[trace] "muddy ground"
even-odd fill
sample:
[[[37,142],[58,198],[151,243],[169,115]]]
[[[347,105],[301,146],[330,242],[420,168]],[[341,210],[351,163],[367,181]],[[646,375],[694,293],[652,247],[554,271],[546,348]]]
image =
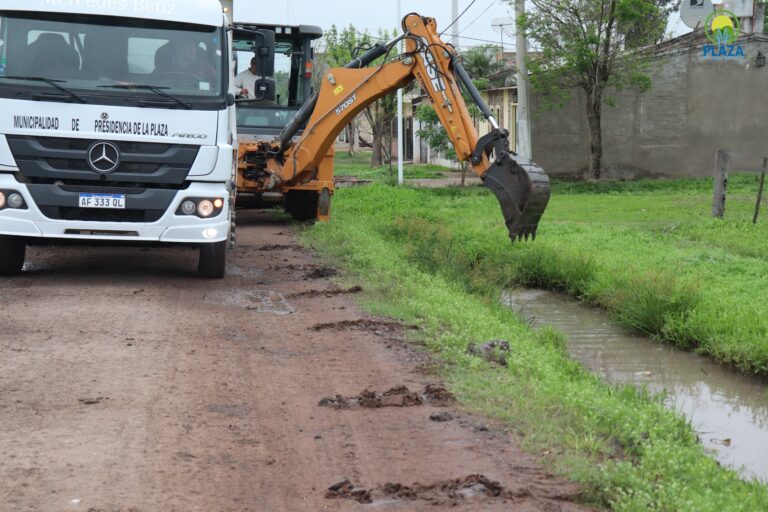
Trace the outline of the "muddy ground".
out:
[[[521,452],[511,436],[464,412],[450,400],[430,400],[429,386],[441,384],[427,370],[431,361],[402,341],[412,326],[399,327],[383,319],[370,319],[354,305],[357,288],[340,287],[332,281],[334,272],[300,247],[287,222],[274,215],[247,211],[239,216],[239,247],[230,255],[229,276],[220,282],[195,277],[196,254],[189,249],[87,248],[33,248],[28,252],[28,270],[20,277],[0,279],[0,511],[142,512],[147,511],[457,510],[580,510],[577,487],[550,476],[534,458]],[[321,406],[323,399],[358,400],[370,396],[382,406]]]

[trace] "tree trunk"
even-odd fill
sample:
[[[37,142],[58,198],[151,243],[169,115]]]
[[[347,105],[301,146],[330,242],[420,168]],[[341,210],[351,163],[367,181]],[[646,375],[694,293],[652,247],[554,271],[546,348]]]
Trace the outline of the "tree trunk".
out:
[[[602,98],[601,92],[587,92],[587,115],[590,131],[590,151],[589,172],[591,177],[596,180],[600,180],[602,167],[602,135],[601,120]]]
[[[355,147],[356,135],[355,125],[354,121],[348,125],[347,129],[347,133],[348,137],[347,137],[349,145],[349,154],[350,156],[354,155],[355,151]]]
[[[460,163],[461,167],[461,185],[463,188],[466,184],[466,176],[468,164],[468,161],[464,161]]]
[[[381,167],[383,162],[382,155],[382,142],[381,137],[378,137],[374,134],[372,138],[372,156],[371,167],[376,168]]]

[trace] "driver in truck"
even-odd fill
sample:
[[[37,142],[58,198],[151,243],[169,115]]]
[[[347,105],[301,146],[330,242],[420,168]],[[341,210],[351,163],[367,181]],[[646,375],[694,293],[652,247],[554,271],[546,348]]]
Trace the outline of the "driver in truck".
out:
[[[185,35],[170,42],[171,58],[165,65],[156,70],[159,74],[172,73],[180,73],[193,75],[205,82],[211,83],[216,81],[216,70],[206,61],[204,52],[197,41]]]

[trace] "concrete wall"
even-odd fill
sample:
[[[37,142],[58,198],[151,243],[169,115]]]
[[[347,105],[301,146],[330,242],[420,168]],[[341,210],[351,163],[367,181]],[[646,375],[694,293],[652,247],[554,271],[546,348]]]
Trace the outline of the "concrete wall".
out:
[[[676,46],[661,51],[654,60],[650,73],[653,83],[652,89],[642,94],[626,90],[609,92],[616,101],[615,107],[603,105],[604,178],[671,177],[713,175],[716,149],[724,148],[736,154],[732,161],[732,169],[760,168],[763,156],[768,156],[768,66],[756,67],[755,62],[758,50],[768,56],[768,39],[752,36],[741,41],[746,59],[716,61],[703,58],[703,40]],[[545,107],[545,100],[535,95],[532,99],[532,135],[534,160],[551,175],[583,177],[588,169],[589,155],[589,132],[583,94],[579,90],[564,108],[550,109]]]

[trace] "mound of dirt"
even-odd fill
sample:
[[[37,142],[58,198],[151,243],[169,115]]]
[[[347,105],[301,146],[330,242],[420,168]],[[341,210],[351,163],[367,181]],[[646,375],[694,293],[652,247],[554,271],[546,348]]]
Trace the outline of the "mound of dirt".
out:
[[[455,402],[455,397],[441,385],[430,384],[426,386],[424,392],[420,394],[412,391],[406,386],[400,386],[394,387],[382,393],[366,390],[355,396],[348,397],[338,394],[332,397],[327,397],[320,400],[317,405],[339,409],[347,409],[360,408],[375,409],[385,407],[405,407],[418,406],[428,403],[435,406],[445,406]]]
[[[394,321],[367,319],[361,319],[357,320],[348,320],[336,322],[316,324],[310,328],[315,331],[328,330],[334,330],[341,331],[345,330],[380,331],[387,331],[392,332],[406,329],[413,330],[419,330],[418,326],[412,325],[407,325]]]
[[[454,395],[443,386],[438,384],[428,384],[425,389],[423,395],[430,404],[434,406],[447,406],[453,404],[456,400]]]
[[[450,413],[446,412],[442,412],[438,413],[435,413],[429,416],[431,421],[440,422],[446,422],[453,421],[454,417]]]
[[[304,274],[304,280],[315,279],[322,279],[337,276],[338,272],[335,268],[322,267],[318,267]]]
[[[344,289],[334,288],[326,290],[308,290],[301,292],[288,295],[285,298],[307,298],[326,297],[330,297],[339,295],[354,294],[362,292],[363,288],[360,286],[354,286],[345,290]]]
[[[365,489],[359,489],[354,486],[348,478],[329,487],[325,495],[326,499],[350,499],[362,504],[369,504],[373,502],[369,491]]]
[[[263,251],[276,251],[287,250],[302,251],[303,247],[297,244],[269,244],[261,247],[256,250]]]
[[[507,356],[511,351],[509,342],[502,340],[493,340],[484,343],[479,346],[471,342],[467,348],[467,353],[484,359],[489,362],[501,365],[507,367]]]
[[[425,501],[434,506],[446,507],[464,504],[473,504],[480,505],[498,500],[503,501],[512,501],[530,496],[531,492],[525,488],[515,491],[509,489],[481,474],[475,474],[451,480],[445,480],[427,484],[417,483],[410,485],[389,482],[372,489],[366,489],[355,486],[348,478],[332,486],[327,490],[325,497],[329,499],[350,499],[365,504],[369,504],[384,500],[415,501]]]

